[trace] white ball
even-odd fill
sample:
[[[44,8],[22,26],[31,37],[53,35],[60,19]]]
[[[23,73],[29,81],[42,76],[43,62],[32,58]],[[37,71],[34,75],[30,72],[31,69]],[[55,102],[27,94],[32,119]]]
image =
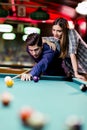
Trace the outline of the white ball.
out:
[[[5,83],[6,82],[9,80],[11,80],[11,77],[10,76],[6,76],[4,79]]]
[[[38,112],[34,112],[27,121],[30,126],[37,127],[45,125],[46,121],[45,117],[42,113]]]
[[[69,129],[72,130],[70,129],[74,130],[76,125],[78,128],[82,127],[83,123],[83,122],[82,118],[75,115],[71,115],[73,116],[69,116],[66,121],[65,123],[68,130]]]

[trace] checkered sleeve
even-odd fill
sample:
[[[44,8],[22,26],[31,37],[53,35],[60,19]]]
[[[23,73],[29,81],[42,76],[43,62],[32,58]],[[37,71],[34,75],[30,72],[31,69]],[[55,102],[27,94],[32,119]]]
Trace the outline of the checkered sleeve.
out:
[[[76,31],[73,29],[68,31],[70,32],[68,33],[69,37],[69,54],[77,54],[78,43],[79,43],[78,41],[78,37]]]
[[[52,36],[48,37],[42,37],[49,41],[55,44],[58,51],[60,52],[60,47],[59,40],[57,39]]]

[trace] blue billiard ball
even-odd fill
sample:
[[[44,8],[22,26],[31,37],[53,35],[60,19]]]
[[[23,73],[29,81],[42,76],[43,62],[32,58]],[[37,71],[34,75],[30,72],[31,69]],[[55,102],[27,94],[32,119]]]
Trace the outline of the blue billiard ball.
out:
[[[34,76],[33,79],[34,82],[38,82],[39,78],[40,77]]]

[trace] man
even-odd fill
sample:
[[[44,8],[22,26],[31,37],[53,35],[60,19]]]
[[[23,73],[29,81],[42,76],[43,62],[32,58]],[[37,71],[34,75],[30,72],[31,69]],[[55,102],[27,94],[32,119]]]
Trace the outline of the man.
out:
[[[57,76],[62,74],[60,73],[64,71],[63,70],[61,66],[61,62],[58,58],[58,57],[60,53],[61,52],[57,50],[55,51],[50,48],[50,46],[45,43],[43,45],[42,40],[42,39],[40,35],[41,34],[33,33],[29,35],[28,36],[26,40],[27,46],[27,51],[35,61],[36,63],[28,74],[24,74],[21,76],[21,80],[31,80],[34,76],[38,76],[39,78],[42,74],[44,75]]]

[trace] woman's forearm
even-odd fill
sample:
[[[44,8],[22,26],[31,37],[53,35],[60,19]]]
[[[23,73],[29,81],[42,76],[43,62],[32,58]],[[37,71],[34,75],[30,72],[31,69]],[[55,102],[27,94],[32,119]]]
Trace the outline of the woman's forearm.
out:
[[[79,73],[78,72],[78,66],[76,56],[75,54],[70,54],[71,61],[74,73],[75,74]]]
[[[42,38],[43,45],[45,43],[49,45],[49,47],[53,49],[55,51],[56,50],[56,46],[55,43],[52,42],[45,38]]]

